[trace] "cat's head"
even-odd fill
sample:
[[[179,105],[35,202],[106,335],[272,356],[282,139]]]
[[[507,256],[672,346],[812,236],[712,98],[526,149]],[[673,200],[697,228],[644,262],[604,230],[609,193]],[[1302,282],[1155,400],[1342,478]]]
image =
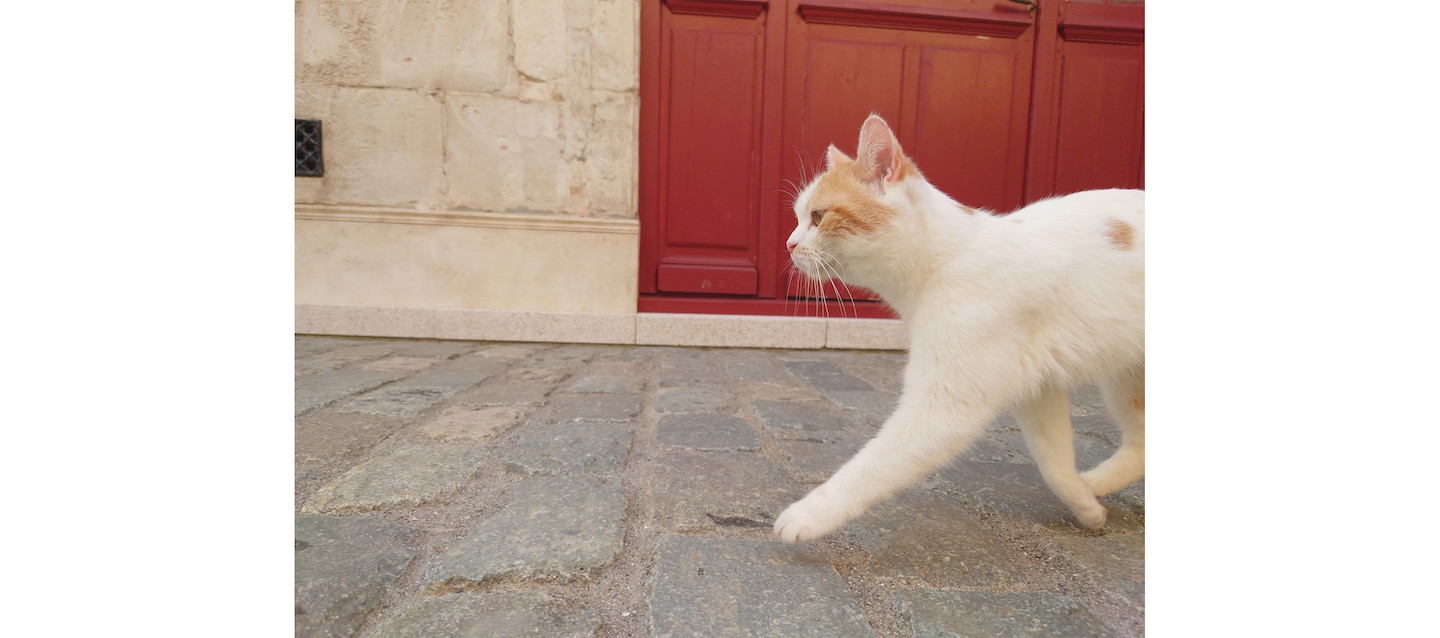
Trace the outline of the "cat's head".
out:
[[[850,283],[865,285],[854,276],[883,249],[887,237],[911,206],[908,190],[926,182],[914,163],[905,155],[889,126],[878,115],[870,115],[862,125],[855,158],[851,158],[831,144],[826,154],[826,168],[799,193],[793,206],[798,225],[786,242],[792,261],[805,275],[818,280],[838,278]]]

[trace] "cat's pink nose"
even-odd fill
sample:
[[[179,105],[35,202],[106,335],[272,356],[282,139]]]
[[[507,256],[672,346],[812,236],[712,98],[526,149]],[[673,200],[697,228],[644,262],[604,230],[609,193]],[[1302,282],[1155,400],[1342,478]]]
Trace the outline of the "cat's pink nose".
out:
[[[788,251],[793,251],[798,242],[793,239],[788,239],[786,245]]]

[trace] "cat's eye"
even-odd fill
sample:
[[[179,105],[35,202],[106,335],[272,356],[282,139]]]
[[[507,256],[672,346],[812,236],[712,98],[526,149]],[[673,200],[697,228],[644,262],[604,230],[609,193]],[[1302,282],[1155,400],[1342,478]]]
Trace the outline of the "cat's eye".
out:
[[[812,225],[818,227],[822,220],[825,212],[824,210],[811,210],[811,219]]]

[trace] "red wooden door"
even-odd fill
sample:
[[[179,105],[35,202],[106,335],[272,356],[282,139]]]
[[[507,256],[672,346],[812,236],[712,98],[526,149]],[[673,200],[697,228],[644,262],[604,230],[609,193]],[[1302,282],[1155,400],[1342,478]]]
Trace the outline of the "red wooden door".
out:
[[[1039,32],[1050,35],[1038,43],[1036,55],[1035,110],[1031,127],[1031,147],[1026,194],[1027,203],[1049,196],[1100,188],[1144,188],[1144,3],[1072,2],[1045,2],[1040,13]]]
[[[814,314],[791,299],[816,290],[792,279],[784,243],[795,223],[786,189],[805,182],[820,165],[830,142],[852,153],[860,122],[872,111],[884,116],[929,180],[965,204],[1007,212],[1045,195],[1104,186],[1140,186],[1143,122],[1143,7],[1050,1],[1035,15],[1019,4],[997,0],[647,0],[642,4],[640,209],[641,225],[640,311]],[[830,315],[889,316],[883,304],[844,302],[822,312]],[[869,293],[826,286],[827,297],[866,299]]]

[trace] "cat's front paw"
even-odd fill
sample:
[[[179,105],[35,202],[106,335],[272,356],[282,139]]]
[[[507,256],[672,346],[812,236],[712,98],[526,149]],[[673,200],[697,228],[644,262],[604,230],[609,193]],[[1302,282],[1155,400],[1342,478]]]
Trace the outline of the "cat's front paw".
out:
[[[1104,525],[1107,517],[1107,512],[1106,508],[1098,503],[1094,503],[1095,507],[1079,509],[1073,512],[1081,526],[1088,529],[1095,530],[1101,529]]]
[[[844,511],[823,494],[817,490],[784,510],[776,520],[774,527],[775,533],[781,540],[791,543],[809,541],[826,535],[842,526],[849,518]]]

